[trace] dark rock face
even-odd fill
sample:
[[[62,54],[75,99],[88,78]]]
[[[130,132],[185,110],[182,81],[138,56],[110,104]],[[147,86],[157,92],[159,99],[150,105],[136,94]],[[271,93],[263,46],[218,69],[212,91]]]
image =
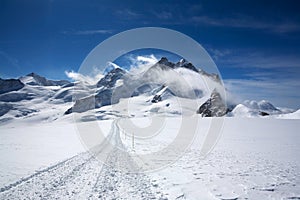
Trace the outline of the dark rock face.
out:
[[[181,59],[180,61],[175,64],[175,68],[181,67],[184,68],[194,71],[198,73],[199,71],[192,63],[188,62],[184,59]]]
[[[104,76],[97,84],[97,86],[98,88],[102,86],[109,88],[110,88],[114,87],[116,82],[126,73],[125,71],[119,68],[116,68],[114,69]]]
[[[13,106],[11,104],[3,103],[0,102],[0,116],[3,116],[4,115],[12,109],[13,109]]]
[[[70,108],[63,114],[67,115],[72,113],[72,109],[73,107]]]
[[[64,91],[57,93],[54,97],[54,99],[61,99],[65,102],[71,102],[72,100],[72,94],[70,90],[64,90]]]
[[[64,85],[63,84],[62,88],[67,88],[76,86],[75,85],[75,83],[69,83]]]
[[[199,72],[197,68],[191,63],[186,61],[185,59],[181,59],[180,61],[175,64],[169,61],[166,57],[162,57],[158,62],[157,64],[159,64],[162,69],[167,69],[172,68],[170,69],[180,68],[184,68],[197,72]]]
[[[159,103],[157,102],[162,101],[161,95],[155,95],[151,101],[153,103]]]
[[[167,66],[171,68],[174,68],[175,64],[171,62],[169,62],[169,61],[166,57],[162,57],[158,62],[158,64]]]
[[[259,111],[259,115],[264,116],[269,116],[270,114],[266,112],[262,111]]]
[[[24,100],[29,100],[33,99],[33,95],[32,94],[16,92],[10,92],[12,93],[8,93],[0,95],[0,101],[7,102],[16,102]]]
[[[73,112],[77,112],[79,113],[87,111],[92,109],[99,108],[103,106],[110,105],[114,103],[117,103],[118,99],[117,98],[114,102],[114,98],[112,98],[112,90],[110,89],[105,89],[94,95],[84,98],[79,99],[75,101],[75,103],[72,108],[68,109],[65,113],[65,114],[69,114]]]
[[[163,70],[167,70],[179,68],[183,68],[188,69],[197,73],[201,74],[205,76],[207,76],[214,80],[214,81],[221,82],[219,75],[212,73],[213,74],[208,73],[203,70],[196,68],[193,64],[189,62],[184,59],[182,59],[178,62],[175,64],[169,61],[167,58],[163,57],[157,63],[149,69],[151,71],[152,68],[159,68]]]
[[[114,100],[116,99],[111,96],[113,96],[112,91],[111,89],[108,89],[101,91],[97,94],[95,96],[95,107],[98,108],[102,107],[103,106],[110,105],[114,103],[117,103],[118,100]]]
[[[188,62],[184,59],[182,59],[178,62],[176,64],[169,61],[166,57],[162,57],[153,67],[155,68],[159,68],[163,70],[166,70],[178,68],[185,68],[194,71],[198,73],[199,72],[198,70],[192,63]]]
[[[197,111],[197,114],[201,114],[202,117],[219,117],[224,116],[227,112],[227,108],[221,97],[221,95],[215,90],[214,90],[211,95],[209,99],[204,103],[203,103]]]
[[[16,79],[1,79],[0,77],[0,94],[6,93],[8,92],[15,91],[19,90],[24,87],[24,85],[20,80]]]
[[[109,72],[96,84],[97,88],[103,88],[98,92],[88,97],[81,98],[76,100],[75,103],[72,108],[68,109],[65,113],[65,114],[69,114],[73,112],[84,112],[92,109],[99,108],[103,106],[110,105],[119,102],[117,98],[113,97],[113,91],[115,87],[116,82],[122,78],[122,77],[126,72],[123,70],[119,68],[115,68]]]

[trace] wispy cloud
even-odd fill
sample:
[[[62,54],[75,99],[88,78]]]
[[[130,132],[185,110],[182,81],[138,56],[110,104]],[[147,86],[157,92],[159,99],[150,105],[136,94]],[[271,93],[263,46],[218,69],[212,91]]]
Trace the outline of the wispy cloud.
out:
[[[147,69],[147,68],[152,66],[156,63],[158,62],[158,58],[156,58],[152,53],[151,55],[147,55],[139,56],[128,55],[128,59],[129,59],[131,63],[130,65],[130,69],[134,71],[134,70],[139,69]]]
[[[105,29],[97,29],[95,30],[86,30],[70,31],[64,31],[61,33],[65,34],[78,35],[88,35],[103,34],[109,34],[113,33],[113,30]]]
[[[257,81],[259,80],[232,79],[228,79],[224,81],[225,87],[231,92],[237,96],[237,101],[246,100],[260,100],[265,99],[270,101],[274,103],[275,105],[288,107],[299,108],[299,103],[300,95],[297,91],[300,86],[300,80],[290,79],[281,80],[273,79],[274,80],[268,79],[263,80]]]
[[[160,12],[154,11],[153,13],[156,18],[164,20],[169,20],[173,19],[174,16],[172,12],[170,11],[164,11]]]
[[[298,55],[290,54],[281,54],[269,52],[268,53],[258,49],[226,49],[206,48],[210,54],[218,64],[220,67],[241,68],[250,68],[248,67],[255,68],[267,69],[282,68],[300,68],[300,58]]]
[[[2,57],[6,60],[8,61],[9,65],[13,66],[19,68],[20,68],[19,63],[19,61],[15,58],[11,57],[10,55],[3,51],[0,51],[0,57]],[[11,66],[7,66],[9,67]]]
[[[233,66],[238,67],[248,67],[263,68],[267,69],[276,68],[291,68],[295,67],[296,68],[300,67],[300,58],[293,55],[265,55],[258,53],[250,53],[249,54],[237,56],[239,55],[237,55],[226,60],[225,62],[229,63]]]
[[[134,19],[142,16],[142,14],[138,13],[137,12],[130,9],[124,9],[120,10],[117,10],[114,12],[115,16],[119,17],[121,19]]]
[[[191,17],[190,21],[194,23],[206,24],[206,25],[222,27],[243,28],[254,29],[263,30],[268,32],[279,33],[286,33],[291,32],[300,31],[300,24],[292,21],[286,21],[282,20],[278,21],[268,21],[268,22],[253,18],[254,17],[243,15],[238,15],[233,18],[226,17],[220,18],[216,18],[208,16],[195,16]]]
[[[104,76],[100,70],[96,68],[93,68],[91,74],[92,75],[85,75],[78,72],[70,71],[65,71],[66,76],[74,81],[83,83],[89,85],[93,85],[95,84]]]
[[[296,32],[300,32],[300,24],[298,20],[294,19],[287,19],[286,16],[276,16],[275,20],[274,16],[267,18],[259,17],[261,16],[248,15],[244,13],[232,13],[229,15],[227,14],[223,16],[215,16],[213,12],[203,11],[203,7],[200,5],[190,5],[183,8],[178,8],[175,6],[172,10],[164,11],[154,11],[153,16],[162,21],[160,23],[180,24],[187,25],[205,25],[215,27],[221,27],[238,28],[251,29],[276,34],[282,34]]]
[[[208,51],[214,60],[220,60],[229,55],[233,53],[232,52],[230,49],[220,49],[210,48],[205,49]]]

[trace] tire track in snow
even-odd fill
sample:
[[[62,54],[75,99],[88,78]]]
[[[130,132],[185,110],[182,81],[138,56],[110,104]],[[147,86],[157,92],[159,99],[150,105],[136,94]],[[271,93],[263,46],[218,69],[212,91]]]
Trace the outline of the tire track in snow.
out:
[[[109,141],[115,144],[113,149],[108,154],[106,160],[107,165],[104,165],[96,158],[88,152],[85,152],[72,157],[38,172],[0,189],[0,199],[63,199],[111,199],[115,198],[120,199],[160,199],[164,196],[160,191],[157,184],[152,184],[150,179],[145,174],[139,173],[128,173],[118,170],[120,165],[133,169],[138,169],[134,162],[125,152],[119,150],[124,148],[120,138],[119,131],[117,124],[118,120],[114,120],[111,130],[106,140],[101,144],[98,153],[101,153]]]
[[[74,157],[69,158],[54,165],[38,171],[35,173],[27,177],[24,177],[17,181],[1,188],[0,189],[0,193],[4,192],[13,188],[14,187],[15,187],[41,174],[54,169],[61,166],[62,165],[71,160],[76,156],[72,156]]]
[[[112,125],[115,127],[112,127],[114,140],[115,144],[114,148],[108,156],[105,163],[106,163],[102,168],[96,183],[95,182],[94,189],[99,195],[98,197],[102,199],[111,199],[109,198],[118,199],[164,199],[164,194],[162,194],[157,184],[155,183],[151,183],[149,177],[139,171],[138,167],[130,156],[125,152],[125,148],[122,143],[120,137],[120,132],[118,126],[118,120]],[[125,169],[125,171],[119,168]]]

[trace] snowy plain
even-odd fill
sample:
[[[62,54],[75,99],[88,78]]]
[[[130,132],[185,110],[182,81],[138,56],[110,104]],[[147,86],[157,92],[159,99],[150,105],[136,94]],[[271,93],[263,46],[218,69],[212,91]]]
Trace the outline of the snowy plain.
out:
[[[29,197],[35,199],[59,197],[63,194],[65,199],[101,199],[101,194],[106,194],[105,198],[110,199],[114,198],[125,199],[135,198],[140,199],[152,197],[156,199],[300,199],[300,148],[299,144],[300,136],[298,131],[300,127],[299,119],[247,118],[225,118],[223,131],[220,139],[213,151],[203,159],[199,153],[201,137],[196,138],[191,146],[183,153],[182,157],[172,164],[160,169],[145,173],[146,178],[138,178],[139,182],[135,182],[135,187],[126,185],[128,178],[126,174],[121,173],[116,169],[108,169],[114,172],[111,176],[115,177],[120,184],[107,184],[112,180],[106,177],[107,173],[102,174],[106,167],[100,162],[94,161],[85,167],[78,169],[78,173],[71,176],[70,180],[65,178],[71,175],[67,173],[51,175],[51,171],[62,168],[66,171],[73,171],[89,156],[85,153],[79,153],[86,151],[76,130],[76,126],[69,117],[60,121],[46,122],[38,125],[34,124],[7,124],[1,126],[0,139],[0,170],[0,195],[1,199],[18,199],[22,197]],[[144,149],[153,151],[169,142],[172,134],[177,128],[180,117],[169,117],[165,132],[150,142],[154,143],[146,148],[142,141],[136,139],[134,148],[139,154]],[[89,188],[89,184],[94,186],[100,183],[97,178],[99,174],[104,176],[102,182],[111,186],[108,190],[93,190]],[[113,120],[103,120],[98,122],[105,132],[110,131]],[[131,137],[127,137],[120,132],[121,141],[130,152]],[[208,129],[211,118],[200,118],[202,130]],[[138,124],[146,126],[148,122],[147,118],[132,119]],[[149,196],[139,192],[148,190],[155,191]],[[43,189],[35,186],[43,184]],[[70,164],[61,164],[62,161]],[[57,182],[57,187],[52,185]],[[31,183],[36,187],[30,187]],[[199,131],[199,135],[203,134]]]

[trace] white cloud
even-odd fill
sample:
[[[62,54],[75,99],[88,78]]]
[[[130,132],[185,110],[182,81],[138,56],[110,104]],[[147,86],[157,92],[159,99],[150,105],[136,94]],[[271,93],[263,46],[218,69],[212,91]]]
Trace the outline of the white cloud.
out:
[[[113,33],[113,30],[103,29],[97,29],[95,30],[87,30],[71,31],[64,31],[61,33],[65,34],[78,35],[88,35],[103,34],[109,34]]]
[[[108,62],[107,65],[110,66],[114,67],[115,68],[122,68],[116,64],[112,62]]]
[[[69,71],[65,71],[65,73],[67,76],[68,77],[74,81],[79,82],[90,85],[93,85],[97,83],[103,76],[98,70],[94,69],[93,68],[93,73],[91,73],[95,75],[93,76],[89,76],[83,75],[79,73],[73,71],[67,72]]]
[[[147,69],[152,66],[159,61],[152,53],[151,55],[137,56],[135,56],[129,55],[128,58],[130,61],[131,62],[130,67],[130,71],[136,73],[139,71],[141,71],[141,72]]]
[[[197,90],[198,92],[202,91],[203,93],[198,95],[210,95],[211,90],[212,90],[220,85],[212,83],[211,79],[202,77],[198,73],[191,71],[187,69],[180,69],[182,68],[167,71],[159,68],[151,68],[151,73],[147,73],[149,68],[151,67],[159,61],[157,57],[151,54],[152,55],[135,56],[129,54],[128,58],[131,62],[130,69],[130,77],[125,81],[129,84],[134,84],[133,88],[138,87],[147,83],[151,83],[164,84],[168,86],[174,93],[180,95],[184,97],[195,98],[194,90]],[[131,81],[132,77],[134,81]],[[128,77],[124,77],[125,79]],[[210,87],[207,86],[210,85]]]
[[[137,56],[136,60],[139,62],[146,64],[152,64],[152,65],[158,62],[158,59],[152,54],[148,56]]]
[[[258,80],[234,79],[226,79],[228,80],[223,80],[226,88],[235,95],[238,101],[245,100],[256,100],[258,101],[263,99],[268,100],[278,106],[288,107],[299,108],[300,93],[297,92],[300,86],[300,80],[288,79],[281,80],[273,79]]]

